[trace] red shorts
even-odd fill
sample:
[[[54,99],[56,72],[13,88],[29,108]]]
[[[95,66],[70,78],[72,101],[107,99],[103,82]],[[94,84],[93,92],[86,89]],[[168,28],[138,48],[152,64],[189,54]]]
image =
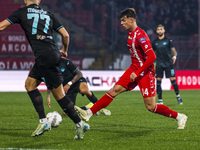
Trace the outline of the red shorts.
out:
[[[130,66],[120,78],[118,82],[117,81],[116,85],[120,85],[124,87],[128,90],[130,91],[132,90],[138,85],[142,94],[142,95],[144,98],[147,97],[152,97],[156,96],[155,83],[155,70],[152,70],[145,73],[144,74],[143,76],[140,76],[135,79],[135,81],[131,81],[130,78],[131,73],[135,71],[133,70]]]

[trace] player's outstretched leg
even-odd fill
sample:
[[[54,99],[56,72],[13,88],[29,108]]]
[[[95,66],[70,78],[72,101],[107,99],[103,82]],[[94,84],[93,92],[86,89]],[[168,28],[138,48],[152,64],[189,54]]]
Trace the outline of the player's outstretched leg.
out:
[[[154,108],[153,112],[156,113],[169,117],[171,117],[177,120],[178,124],[178,128],[176,129],[184,129],[186,122],[188,117],[185,115],[177,112],[170,109],[166,106],[161,104],[156,104],[155,108]]]
[[[104,108],[102,109],[96,113],[96,115],[100,115],[100,113],[104,115],[110,116],[111,115],[111,111],[107,109]],[[86,110],[91,108],[94,104],[92,103],[87,104],[85,107],[82,107],[80,108]]]
[[[76,106],[75,105],[75,109],[79,114],[79,115],[82,119],[83,120],[87,122],[88,120],[89,122],[90,117],[94,114],[96,113],[103,108],[107,107],[113,100],[114,98],[111,94],[107,93],[104,96],[96,102],[90,109],[86,110],[84,110]]]
[[[51,123],[47,121],[47,120],[45,117],[44,119],[40,119],[40,123],[35,131],[33,132],[31,136],[33,137],[41,135],[46,131],[52,130],[51,129]]]
[[[43,100],[43,99],[39,91],[38,90],[38,89],[30,91],[29,90],[28,94],[31,99],[36,111],[37,111],[38,115],[39,115],[40,123],[37,128],[32,134],[31,136],[35,137],[36,136],[42,135],[45,131],[51,130],[51,124],[47,121],[46,116],[44,111]]]

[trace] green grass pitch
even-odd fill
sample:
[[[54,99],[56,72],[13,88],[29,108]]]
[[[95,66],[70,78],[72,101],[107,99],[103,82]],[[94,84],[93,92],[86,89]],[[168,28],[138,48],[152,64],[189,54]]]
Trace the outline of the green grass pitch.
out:
[[[55,149],[78,150],[133,150],[137,149],[146,150],[176,150],[195,150],[200,149],[200,119],[199,115],[200,111],[200,94],[199,90],[182,90],[180,93],[183,99],[183,105],[179,106],[175,97],[174,91],[163,91],[163,96],[164,104],[174,110],[188,115],[188,120],[184,130],[177,130],[177,123],[175,119],[169,118],[149,112],[148,112],[143,103],[142,97],[139,91],[126,92],[116,97],[108,108],[112,113],[111,117],[102,115],[92,117],[89,122],[91,130],[86,133],[83,140],[75,141],[73,138],[75,134],[75,125],[69,118],[64,116],[62,123],[59,127],[54,128],[50,131],[44,133],[44,135],[37,137],[31,137],[32,132],[35,130],[39,122],[38,117],[26,92],[10,92],[0,93],[0,149],[13,149],[17,150],[32,149]],[[61,115],[62,111],[56,101],[51,97],[52,102],[51,104],[52,108],[48,108],[46,104],[46,92],[42,92],[44,100],[45,110],[46,113],[57,110]],[[85,95],[83,98],[79,93],[77,100],[77,105],[82,106],[89,103]],[[103,96],[106,92],[94,92],[98,99]]]

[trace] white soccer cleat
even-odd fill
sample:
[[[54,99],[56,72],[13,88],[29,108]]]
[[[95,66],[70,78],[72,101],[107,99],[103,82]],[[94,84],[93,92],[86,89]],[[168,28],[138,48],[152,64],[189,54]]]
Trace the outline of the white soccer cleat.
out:
[[[88,122],[90,118],[90,116],[89,116],[87,111],[89,110],[84,110],[77,106],[74,106],[74,107],[77,112],[79,116],[83,121]]]
[[[91,108],[94,104],[92,103],[90,103],[85,106],[87,110]],[[99,110],[95,115],[100,115],[100,114]]]
[[[179,114],[181,115],[179,120],[178,118],[177,120],[178,124],[178,128],[176,129],[184,129],[185,127],[186,122],[188,117],[184,114]]]
[[[100,113],[105,115],[110,116],[111,114],[111,112],[107,109],[104,108],[100,110]]]
[[[88,110],[89,109],[95,104],[92,103],[90,103],[85,106]]]
[[[85,123],[83,123],[82,127],[76,127],[76,134],[74,138],[76,140],[83,139],[84,135],[84,133],[90,129],[90,128],[89,124]]]
[[[33,137],[41,135],[46,131],[51,130],[51,123],[47,121],[48,122],[42,123],[40,123],[35,131],[33,132],[31,136]]]

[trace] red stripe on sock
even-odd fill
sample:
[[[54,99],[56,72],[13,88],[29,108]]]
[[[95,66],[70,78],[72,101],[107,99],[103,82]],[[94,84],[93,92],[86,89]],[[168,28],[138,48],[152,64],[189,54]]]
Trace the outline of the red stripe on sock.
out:
[[[170,109],[168,109],[170,108],[166,106],[161,104],[156,104],[155,108],[154,108],[153,112],[156,113],[169,117],[175,118],[175,120],[178,114],[177,112]]]
[[[112,101],[113,101],[114,97],[108,93],[106,93],[103,97],[96,102],[90,109],[94,115],[96,113],[103,108],[107,107]]]

